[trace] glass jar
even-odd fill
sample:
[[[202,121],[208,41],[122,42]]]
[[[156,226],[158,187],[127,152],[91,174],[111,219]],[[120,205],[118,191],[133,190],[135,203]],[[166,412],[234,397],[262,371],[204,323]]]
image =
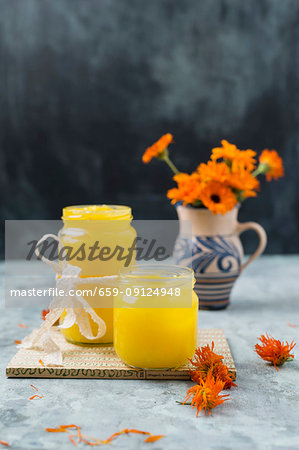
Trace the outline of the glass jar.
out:
[[[59,234],[60,241],[67,250],[68,255],[77,255],[76,259],[68,257],[68,263],[81,268],[80,277],[96,277],[118,275],[119,270],[126,264],[135,264],[134,253],[131,259],[118,259],[118,250],[113,257],[112,253],[119,247],[125,249],[124,255],[133,244],[137,233],[131,225],[132,216],[130,207],[115,205],[83,205],[81,206],[70,206],[64,208],[62,217],[64,225]],[[76,290],[94,290],[97,286],[97,294],[93,296],[83,296],[86,301],[93,307],[98,316],[102,318],[106,325],[106,334],[98,339],[92,340],[85,338],[80,332],[77,324],[62,330],[64,337],[70,342],[81,345],[85,344],[90,345],[108,344],[113,342],[113,295],[100,295],[101,287],[106,294],[109,290],[107,284],[102,284],[98,280],[94,283],[83,284],[77,283]],[[96,336],[98,328],[91,318],[89,320],[92,332]],[[62,322],[67,314],[65,310],[60,319]]]
[[[147,265],[141,265],[122,269],[120,273],[119,294],[115,300],[114,317],[114,348],[119,357],[127,364],[136,368],[151,369],[164,369],[178,367],[186,363],[188,359],[193,357],[197,344],[198,297],[193,290],[194,282],[194,277],[192,269],[177,266]]]

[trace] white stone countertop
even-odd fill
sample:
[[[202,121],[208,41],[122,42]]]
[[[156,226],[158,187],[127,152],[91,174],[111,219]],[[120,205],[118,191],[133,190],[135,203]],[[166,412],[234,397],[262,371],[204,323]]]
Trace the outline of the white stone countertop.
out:
[[[191,407],[178,405],[175,400],[182,400],[192,383],[185,381],[45,379],[6,379],[5,367],[16,351],[15,339],[21,339],[40,323],[40,310],[8,308],[1,307],[0,322],[0,363],[1,369],[0,392],[0,440],[8,441],[13,449],[74,449],[64,433],[46,433],[44,428],[73,423],[82,426],[83,433],[103,439],[115,432],[129,427],[167,436],[153,444],[143,443],[143,437],[137,435],[123,436],[114,441],[106,448],[135,450],[150,449],[156,450],[231,449],[241,450],[250,449],[299,449],[299,256],[263,256],[249,267],[235,284],[229,309],[219,311],[199,311],[199,326],[203,328],[222,328],[228,339],[238,372],[237,381],[238,387],[231,390],[231,400],[216,408],[211,416],[200,415],[197,419]],[[295,349],[295,360],[284,365],[278,372],[259,358],[253,350],[259,335],[268,332],[276,338],[289,341],[293,339],[298,343]],[[29,397],[34,394],[30,384],[36,385],[44,396],[42,400],[30,401]],[[28,325],[27,329],[18,328],[18,322]],[[0,270],[3,281],[3,263]],[[287,325],[290,321],[296,328]],[[84,448],[81,443],[77,448]]]

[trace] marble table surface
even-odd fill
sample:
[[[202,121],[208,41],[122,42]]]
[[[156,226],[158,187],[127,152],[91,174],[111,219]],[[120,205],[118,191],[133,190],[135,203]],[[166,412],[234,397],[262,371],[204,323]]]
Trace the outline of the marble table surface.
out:
[[[73,423],[81,426],[85,434],[102,438],[125,428],[134,428],[167,435],[157,443],[145,444],[141,435],[120,436],[108,448],[136,450],[148,449],[185,450],[201,448],[214,449],[299,449],[299,350],[295,347],[295,360],[277,371],[258,358],[253,349],[259,335],[268,332],[278,339],[299,341],[299,256],[265,256],[252,263],[236,283],[229,308],[222,311],[199,311],[199,326],[203,328],[222,328],[228,339],[238,372],[237,387],[230,392],[231,400],[215,409],[212,416],[200,415],[197,419],[191,407],[178,405],[175,400],[182,400],[187,389],[192,386],[192,382],[180,381],[35,379],[33,383],[43,395],[43,399],[30,401],[33,390],[30,386],[32,379],[5,379],[5,367],[16,351],[15,339],[21,339],[32,329],[40,324],[40,310],[30,309],[4,308],[2,301],[0,319],[0,362],[1,370],[0,393],[0,439],[8,441],[13,449],[62,449],[74,448],[64,433],[47,434],[44,428]],[[28,324],[28,329],[19,328],[18,323]],[[1,265],[1,278],[3,281],[3,265]],[[297,327],[289,327],[289,322]]]

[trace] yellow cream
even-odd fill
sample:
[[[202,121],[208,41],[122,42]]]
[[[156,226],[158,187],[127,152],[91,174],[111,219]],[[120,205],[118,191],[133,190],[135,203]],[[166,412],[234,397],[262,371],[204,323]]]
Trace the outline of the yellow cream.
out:
[[[126,248],[131,247],[136,236],[136,232],[131,225],[131,221],[132,217],[130,208],[126,206],[110,205],[84,205],[80,206],[72,206],[64,208],[62,218],[65,225],[60,232],[59,236],[63,246],[71,248],[74,255],[84,244],[86,251],[98,241],[100,248],[107,247],[112,250],[119,246]],[[102,297],[99,293],[94,296],[84,296],[85,300],[92,306],[97,314],[105,321],[106,327],[106,331],[105,335],[98,339],[90,340],[82,336],[76,324],[71,327],[66,329],[62,329],[62,333],[68,341],[79,344],[97,345],[102,344],[112,343],[113,339],[113,296],[103,295]],[[81,277],[99,277],[104,276],[117,275],[119,271],[124,265],[125,261],[117,260],[117,255],[108,260],[93,259],[88,259],[87,256],[81,261],[76,259],[68,262],[81,268]],[[94,283],[82,284],[78,283],[77,288],[79,290],[99,288],[97,292],[102,288],[106,289],[109,286],[96,282]],[[95,336],[97,331],[97,326],[90,318],[90,326]],[[61,322],[66,315],[65,311],[61,318]],[[134,257],[130,263],[134,264]]]
[[[116,353],[126,363],[131,366],[147,369],[157,369],[178,367],[186,363],[193,355],[197,345],[197,331],[198,299],[193,289],[193,273],[190,269],[173,266],[163,266],[139,266],[121,271],[120,290],[125,294],[120,294],[115,301],[114,318],[114,345]],[[180,289],[180,296],[174,295],[174,289]],[[158,292],[150,297],[144,294]]]

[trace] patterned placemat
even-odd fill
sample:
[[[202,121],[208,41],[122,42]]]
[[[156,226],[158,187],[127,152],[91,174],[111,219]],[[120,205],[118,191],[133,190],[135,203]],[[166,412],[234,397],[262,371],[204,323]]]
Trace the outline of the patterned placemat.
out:
[[[95,346],[91,347],[74,345],[67,342],[57,328],[53,327],[51,332],[55,341],[63,351],[63,366],[59,367],[43,367],[39,361],[43,359],[43,352],[38,350],[19,349],[6,368],[6,373],[7,377],[35,378],[85,378],[108,379],[148,379],[183,380],[190,380],[189,369],[192,365],[188,364],[179,368],[168,370],[145,370],[135,369],[125,365],[117,356],[112,346]],[[198,337],[198,346],[209,344],[214,340],[215,346],[215,352],[224,356],[224,363],[228,366],[230,371],[236,375],[236,370],[229,346],[222,329],[200,329]]]

